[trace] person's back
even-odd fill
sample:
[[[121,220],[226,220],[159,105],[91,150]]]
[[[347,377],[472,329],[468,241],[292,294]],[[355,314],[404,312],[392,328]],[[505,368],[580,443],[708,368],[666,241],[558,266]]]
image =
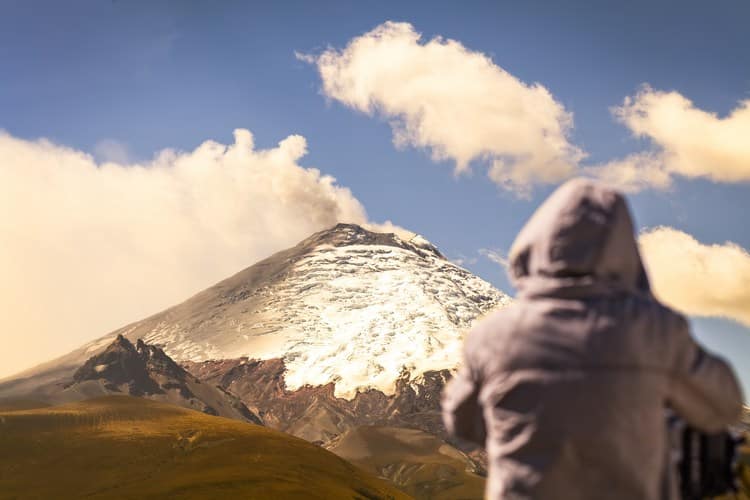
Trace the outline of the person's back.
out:
[[[741,393],[732,371],[724,362],[702,350],[692,339],[686,319],[654,300],[640,259],[627,206],[621,195],[589,180],[573,180],[561,187],[544,203],[520,233],[510,252],[510,274],[519,291],[516,303],[481,320],[466,339],[464,366],[448,385],[443,396],[444,419],[449,432],[487,446],[490,470],[487,493],[489,498],[592,499],[644,499],[675,498],[676,492],[667,472],[667,440],[665,412],[667,405],[696,428],[713,433],[737,419],[741,410]]]

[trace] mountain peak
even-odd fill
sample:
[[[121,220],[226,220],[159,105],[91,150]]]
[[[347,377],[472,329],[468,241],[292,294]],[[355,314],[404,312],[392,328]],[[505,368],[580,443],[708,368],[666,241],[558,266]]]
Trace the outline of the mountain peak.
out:
[[[509,302],[508,297],[468,271],[448,261],[431,243],[421,236],[376,232],[358,225],[341,223],[312,235],[295,246],[277,253],[165,312],[128,327],[123,332],[132,339],[142,336],[145,342],[159,344],[177,362],[240,358],[244,356],[260,359],[282,358],[284,362],[286,388],[295,390],[305,385],[335,386],[335,396],[351,399],[361,390],[376,388],[387,394],[394,394],[398,374],[405,368],[413,378],[429,370],[454,369],[459,361],[464,335],[475,318]]]
[[[131,351],[135,350],[133,344],[125,337],[121,334],[118,334],[114,341],[108,347],[108,349],[119,349],[127,351]]]
[[[359,225],[350,223],[339,223],[332,227],[314,234],[301,243],[305,246],[311,246],[330,245],[336,247],[342,247],[356,245],[375,245],[397,247],[413,252],[422,257],[429,257],[445,259],[444,255],[431,242],[415,232],[409,239],[404,239],[394,233],[387,233],[371,231]]]
[[[74,382],[79,383],[89,380],[105,380],[109,387],[114,387],[127,384],[130,395],[157,394],[163,392],[155,381],[150,377],[146,363],[141,354],[131,342],[122,335],[118,335],[115,339],[103,352],[88,359],[73,375]],[[143,345],[139,338],[138,346]]]

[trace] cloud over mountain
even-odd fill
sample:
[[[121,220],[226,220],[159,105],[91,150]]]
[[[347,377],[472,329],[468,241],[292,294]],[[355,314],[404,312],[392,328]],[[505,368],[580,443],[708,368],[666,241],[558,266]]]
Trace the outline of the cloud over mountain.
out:
[[[429,150],[434,160],[452,160],[457,174],[468,171],[473,160],[480,160],[487,164],[489,177],[500,186],[523,191],[535,182],[554,183],[571,176],[583,155],[582,151],[568,141],[568,132],[572,125],[572,115],[539,83],[527,84],[507,72],[482,53],[469,50],[458,41],[437,37],[425,42],[411,24],[388,21],[369,32],[354,38],[341,50],[331,48],[316,56],[298,55],[301,59],[316,64],[322,80],[324,95],[360,112],[383,117],[392,127],[394,143],[400,147],[411,146]]]
[[[745,249],[731,242],[709,245],[701,243],[687,233],[668,227],[660,227],[641,233],[639,240],[642,255],[648,269],[655,295],[669,305],[690,315],[727,317],[750,327],[750,253]]]
[[[251,132],[241,129],[234,131],[234,144],[226,145],[208,140],[189,153],[165,150],[146,163],[125,165],[111,162],[98,164],[91,155],[44,140],[28,141],[0,132],[0,269],[0,300],[5,305],[0,320],[4,349],[0,350],[0,375],[6,375],[79,344],[88,339],[171,304],[315,232],[341,221],[367,224],[367,216],[361,203],[345,188],[337,185],[334,178],[298,164],[306,152],[306,139],[292,134],[271,149],[255,149]],[[18,354],[26,352],[35,360]]]

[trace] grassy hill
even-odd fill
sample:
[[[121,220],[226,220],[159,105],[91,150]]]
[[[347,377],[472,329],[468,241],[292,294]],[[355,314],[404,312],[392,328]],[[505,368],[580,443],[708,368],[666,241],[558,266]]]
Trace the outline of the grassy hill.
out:
[[[216,498],[404,499],[409,497],[394,487],[323,449],[300,439],[260,426],[208,415],[174,406],[126,396],[111,396],[57,407],[0,411],[0,494],[1,498],[93,498],[160,498],[183,499]]]
[[[14,411],[19,410],[27,410],[47,407],[51,406],[50,404],[34,400],[22,398],[0,398],[0,412]]]
[[[370,426],[362,426],[347,431],[330,442],[326,447],[339,456],[378,476],[387,478],[395,484],[403,491],[418,499],[428,500],[451,500],[480,499],[484,497],[485,479],[469,471],[473,465],[466,455],[434,436],[418,430],[392,427]]]

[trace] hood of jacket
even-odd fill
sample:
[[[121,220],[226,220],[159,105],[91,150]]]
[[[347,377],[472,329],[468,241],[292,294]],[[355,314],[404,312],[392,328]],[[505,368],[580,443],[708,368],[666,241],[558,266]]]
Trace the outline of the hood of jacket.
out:
[[[543,294],[548,295],[578,293],[583,294],[625,290],[650,295],[648,280],[635,239],[633,222],[625,197],[617,191],[595,181],[580,178],[568,181],[557,189],[535,212],[518,235],[509,252],[509,271],[510,279],[521,295]]]

